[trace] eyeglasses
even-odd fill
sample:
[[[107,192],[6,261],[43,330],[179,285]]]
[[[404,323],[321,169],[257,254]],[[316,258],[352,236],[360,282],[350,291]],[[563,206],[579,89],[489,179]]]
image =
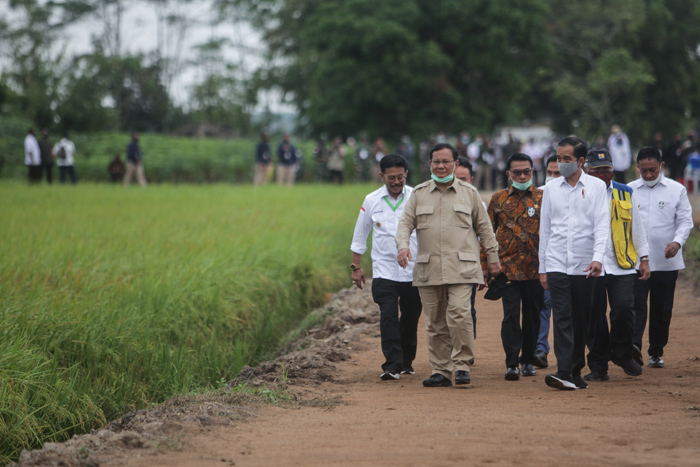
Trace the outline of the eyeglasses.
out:
[[[446,166],[447,166],[454,163],[456,161],[452,160],[432,160],[431,163],[431,165],[436,166],[436,167],[441,165]]]
[[[530,176],[533,172],[532,169],[526,169],[524,170],[514,170],[510,171],[511,174],[516,177],[520,177],[524,175],[526,176]]]
[[[397,175],[395,176],[385,176],[385,177],[390,183],[399,182],[404,182],[406,179],[407,178],[403,175]]]

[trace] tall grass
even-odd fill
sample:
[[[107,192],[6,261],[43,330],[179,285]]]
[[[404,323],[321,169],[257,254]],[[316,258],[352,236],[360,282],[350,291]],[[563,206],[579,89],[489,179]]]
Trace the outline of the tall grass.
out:
[[[106,185],[48,186],[28,187],[21,183],[0,184],[0,432],[0,465],[18,456],[20,449],[36,447],[46,440],[61,440],[96,427],[130,410],[192,389],[215,386],[221,379],[234,377],[243,365],[253,363],[273,352],[280,338],[322,301],[324,293],[349,284],[349,246],[358,207],[371,186],[311,186],[254,188],[216,185],[194,186],[152,186],[146,189]]]

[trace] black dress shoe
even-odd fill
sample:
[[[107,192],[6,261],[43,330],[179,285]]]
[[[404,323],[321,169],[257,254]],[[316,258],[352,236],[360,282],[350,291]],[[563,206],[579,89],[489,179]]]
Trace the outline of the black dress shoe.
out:
[[[535,357],[534,365],[538,368],[547,368],[548,366],[547,354],[546,353],[542,351],[537,351],[539,352],[536,352],[534,357]]]
[[[423,380],[423,387],[447,387],[452,386],[452,381],[444,376],[440,374],[434,373],[430,378]]]
[[[642,368],[634,359],[630,358],[625,360],[621,360],[616,358],[612,358],[612,362],[616,365],[620,366],[627,375],[634,376],[640,376],[643,372]]]
[[[522,364],[522,370],[521,372],[522,376],[535,376],[536,372],[533,364],[528,363],[526,364]]]
[[[507,371],[505,375],[505,379],[510,381],[514,381],[519,380],[519,376],[520,372],[518,368],[519,367],[508,367]]]
[[[588,385],[580,375],[572,375],[572,380],[577,389],[587,389]]]
[[[463,370],[457,370],[455,373],[455,384],[459,385],[464,384],[470,384],[471,381],[469,371]]]
[[[589,373],[583,376],[583,380],[586,381],[596,381],[600,382],[604,381],[608,381],[610,378],[609,374],[606,372],[601,372],[591,371],[591,373]]]

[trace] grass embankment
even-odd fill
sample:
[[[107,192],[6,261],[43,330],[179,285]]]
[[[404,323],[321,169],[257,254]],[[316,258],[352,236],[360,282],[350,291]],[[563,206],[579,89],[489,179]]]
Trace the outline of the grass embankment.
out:
[[[106,185],[48,186],[34,187],[15,183],[0,185],[0,259],[0,465],[18,456],[20,449],[38,447],[43,441],[64,439],[99,426],[129,411],[186,391],[216,387],[222,378],[233,378],[242,366],[271,355],[280,339],[312,309],[322,303],[324,293],[349,285],[349,246],[358,208],[370,186],[311,186],[254,188],[223,186],[155,186],[145,189]]]

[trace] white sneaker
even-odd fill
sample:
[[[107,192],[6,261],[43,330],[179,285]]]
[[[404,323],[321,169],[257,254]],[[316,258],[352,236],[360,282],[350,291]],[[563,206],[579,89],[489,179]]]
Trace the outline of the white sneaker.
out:
[[[400,374],[398,373],[385,372],[380,375],[381,379],[386,381],[387,380],[399,380],[400,378]]]

